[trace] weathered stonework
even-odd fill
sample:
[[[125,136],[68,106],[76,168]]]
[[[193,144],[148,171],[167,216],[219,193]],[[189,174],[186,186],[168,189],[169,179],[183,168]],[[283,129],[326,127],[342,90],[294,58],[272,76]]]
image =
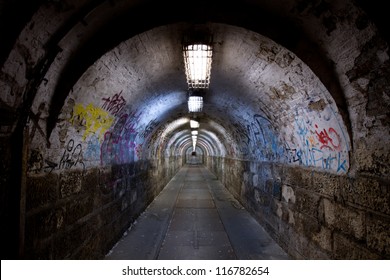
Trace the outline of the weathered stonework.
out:
[[[251,212],[289,254],[295,258],[314,259],[388,259],[390,245],[388,203],[390,199],[390,194],[384,180],[380,178],[360,176],[353,178],[347,176],[330,174],[312,170],[288,166],[284,166],[281,178],[262,178],[266,174],[271,175],[263,170],[272,169],[272,163],[250,163],[258,166],[257,183],[256,187],[249,185],[243,186],[246,190],[245,195],[234,194]],[[281,201],[272,195],[272,182],[281,180],[282,188]],[[221,178],[229,189],[236,185],[237,178],[231,182],[231,177],[226,176]],[[231,160],[225,162],[225,166],[235,166],[242,164],[244,174],[247,166],[240,161],[235,162]],[[219,169],[209,164],[216,161],[212,159],[207,159],[211,170]]]
[[[152,170],[142,170],[144,163],[115,166],[109,169],[70,170],[59,174],[52,173],[31,176],[28,181],[27,195],[26,230],[26,241],[25,257],[33,259],[98,259],[103,258],[107,251],[128,228],[131,224],[168,182],[182,164],[181,157],[169,159],[170,165],[164,166],[160,165],[159,176],[151,176]]]

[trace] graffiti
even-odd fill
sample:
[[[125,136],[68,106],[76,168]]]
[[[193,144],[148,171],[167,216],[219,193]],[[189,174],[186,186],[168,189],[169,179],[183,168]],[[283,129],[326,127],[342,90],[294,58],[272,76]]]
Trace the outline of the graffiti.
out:
[[[124,115],[128,117],[127,118],[125,125],[125,133],[136,133],[136,128],[135,128],[138,123],[140,118],[142,114],[143,113],[139,113],[137,116],[136,112],[134,112],[129,115]]]
[[[111,142],[112,134],[111,132],[106,132],[104,136],[104,139],[102,145],[101,143],[100,152],[100,157],[101,165],[105,164],[103,163],[107,164],[111,163],[112,145],[112,140]]]
[[[49,139],[47,139],[43,130],[40,126],[39,123],[40,117],[45,107],[45,103],[41,103],[39,106],[38,111],[35,115],[31,110],[29,113],[29,119],[32,121],[33,125],[30,135],[30,139],[33,139],[37,130],[44,139],[45,139],[47,148],[48,147],[49,149],[51,144],[50,145]]]
[[[104,109],[117,117],[124,107],[125,107],[126,103],[125,99],[121,96],[122,92],[122,91],[118,94],[114,94],[114,96],[106,98],[102,98],[102,99],[104,102],[102,106],[102,109]]]
[[[73,114],[70,120],[70,123],[77,127],[81,129],[85,129],[82,137],[83,141],[90,135],[94,135],[94,134],[98,135],[98,138],[101,139],[103,138],[104,134],[111,126],[114,120],[114,117],[110,116],[107,111],[105,111],[100,108],[95,107],[91,104],[84,106],[81,104],[76,104],[73,110]]]
[[[75,144],[74,140],[69,140],[69,141],[65,149],[58,166],[59,169],[69,169],[73,167],[80,166],[85,170],[85,166],[83,162],[83,154],[82,147],[80,143],[76,145]]]
[[[45,160],[46,166],[44,167],[45,171],[51,173],[58,165],[58,164],[53,162],[46,159]]]
[[[338,172],[347,170],[347,160],[343,158],[343,154],[340,152],[335,153],[331,153],[322,150],[315,147],[310,147],[307,144],[303,149],[297,148],[292,148],[286,147],[286,155],[288,163],[299,163],[299,165],[308,166],[306,167],[312,166],[319,167],[326,170],[335,170]]]
[[[244,125],[240,123],[233,123],[231,128],[232,134],[232,138],[236,140],[231,142],[242,143],[239,147],[239,152],[240,152],[242,156],[246,156],[250,153],[249,148],[250,142],[250,138],[248,135],[248,131],[246,130]]]
[[[120,117],[117,121],[113,128],[105,133],[103,141],[100,148],[100,161],[102,165],[106,164],[115,163],[122,163],[133,162],[135,159],[135,151],[138,145],[135,140],[138,134],[136,126],[142,113],[136,114],[135,112],[129,115],[125,114]]]
[[[302,160],[301,155],[301,151],[294,148],[295,149],[292,149],[288,147],[286,147],[287,155],[286,155],[288,163],[300,162],[301,164]]]
[[[334,128],[330,127],[328,130],[324,129],[323,130],[319,132],[316,129],[315,132],[321,144],[322,144],[321,149],[325,149],[326,148],[330,150],[340,150],[341,140],[340,136],[339,135]],[[318,129],[318,125],[316,123],[315,128]]]
[[[283,155],[284,151],[283,146],[280,144],[275,132],[275,130],[270,121],[261,115],[255,114],[253,117],[253,122],[247,126],[248,131],[249,131],[255,140],[255,143],[251,143],[254,145],[254,152],[261,157],[270,160],[274,160],[279,158]]]
[[[133,162],[135,159],[134,151],[138,144],[135,141],[136,134],[132,134],[125,137],[120,136],[118,137],[113,133],[109,131],[104,136],[104,140],[101,146],[101,155],[100,157],[102,165],[112,163],[120,164],[122,163]]]
[[[340,153],[338,153],[337,164],[337,172],[338,172],[342,170],[345,172],[347,171],[346,167],[347,161],[346,159],[341,159],[341,157]]]
[[[148,124],[145,128],[143,132],[140,136],[142,136],[145,140],[148,137],[159,124],[159,122],[157,122],[154,120],[153,120],[148,123]]]
[[[296,132],[297,134],[303,142],[305,141],[306,137],[309,133],[309,127],[311,126],[311,122],[309,118],[305,118],[305,112],[297,109],[296,111],[295,118],[295,122]]]
[[[95,160],[100,158],[100,143],[98,137],[95,135],[90,138],[89,138],[87,143],[87,147],[84,153],[84,158],[87,160]]]
[[[309,166],[318,167],[327,170],[332,170],[338,172],[346,172],[348,168],[348,149],[345,142],[340,135],[343,135],[334,128],[335,121],[331,119],[327,119],[327,125],[322,125],[321,130],[319,124],[313,122],[316,118],[316,116],[307,115],[304,111],[298,112],[297,110],[295,117],[295,129],[293,136],[291,146],[289,143],[285,143],[285,154],[287,162],[301,165],[309,167]]]
[[[266,141],[263,128],[262,123],[265,119],[260,117],[257,115],[256,115],[252,118],[254,118],[254,122],[251,123],[250,127],[252,130],[254,137],[255,141],[259,143],[263,146],[267,145],[267,141]]]
[[[60,160],[59,163],[54,162],[47,159],[44,160],[45,164],[46,164],[43,168],[44,171],[50,173],[55,170],[68,169],[75,168],[79,167],[83,169],[84,172],[85,168],[85,165],[83,161],[83,154],[82,147],[80,143],[76,145],[75,144],[74,140],[70,139],[67,144]]]

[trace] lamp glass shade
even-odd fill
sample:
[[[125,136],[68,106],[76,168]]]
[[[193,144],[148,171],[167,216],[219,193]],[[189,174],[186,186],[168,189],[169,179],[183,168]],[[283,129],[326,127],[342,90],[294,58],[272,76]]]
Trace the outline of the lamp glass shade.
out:
[[[198,122],[194,120],[190,120],[190,127],[193,128],[199,128],[199,122]]]
[[[190,96],[188,100],[188,108],[189,112],[201,112],[203,108],[203,97],[199,96]]]
[[[210,79],[212,56],[212,48],[210,45],[202,44],[193,44],[184,46],[183,50],[185,69],[188,87],[191,88],[208,88],[210,83]]]

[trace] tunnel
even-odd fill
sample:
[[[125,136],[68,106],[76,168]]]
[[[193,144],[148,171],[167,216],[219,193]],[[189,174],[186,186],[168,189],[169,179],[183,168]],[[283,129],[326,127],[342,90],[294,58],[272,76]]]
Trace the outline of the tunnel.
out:
[[[0,2],[1,33],[0,64],[0,162],[2,259],[104,259],[110,250],[184,169],[203,170],[224,188],[257,222],[290,259],[390,259],[390,74],[388,21],[383,4],[360,0],[276,1],[247,0],[241,1],[200,0],[192,6],[182,1],[132,0],[18,0]],[[187,84],[183,51],[184,38],[198,39],[198,34],[206,34],[212,49],[212,57],[209,87],[202,92],[203,106],[201,112],[188,112],[188,99],[192,93]],[[191,121],[197,122],[197,141],[193,143]]]

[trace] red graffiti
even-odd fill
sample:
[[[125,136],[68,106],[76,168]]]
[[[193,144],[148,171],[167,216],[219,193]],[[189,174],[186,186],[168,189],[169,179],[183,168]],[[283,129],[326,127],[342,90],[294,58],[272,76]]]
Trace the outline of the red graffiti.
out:
[[[341,138],[334,128],[330,127],[328,130],[324,129],[318,133],[317,129],[315,132],[320,143],[323,144],[320,148],[322,149],[339,150],[340,150],[341,140]],[[315,125],[316,130],[318,126],[319,125]]]

